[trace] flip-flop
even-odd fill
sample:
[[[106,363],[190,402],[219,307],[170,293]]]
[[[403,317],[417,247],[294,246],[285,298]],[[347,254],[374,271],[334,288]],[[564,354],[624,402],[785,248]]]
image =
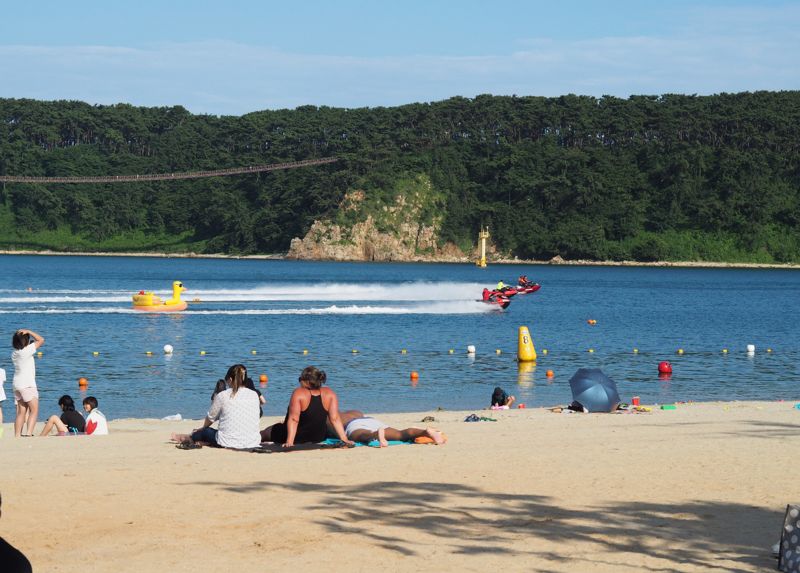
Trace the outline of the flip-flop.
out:
[[[201,449],[203,446],[197,443],[189,441],[179,443],[174,446],[178,449],[185,450]]]
[[[481,421],[480,417],[473,413],[473,414],[468,415],[464,420],[464,422],[476,422]]]

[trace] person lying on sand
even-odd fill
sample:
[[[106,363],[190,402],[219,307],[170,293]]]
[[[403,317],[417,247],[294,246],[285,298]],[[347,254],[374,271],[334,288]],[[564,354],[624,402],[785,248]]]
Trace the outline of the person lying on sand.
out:
[[[344,412],[340,415],[345,426],[345,432],[348,438],[356,442],[367,444],[375,440],[379,442],[380,447],[388,447],[388,440],[410,442],[420,437],[429,437],[437,446],[445,443],[446,439],[442,433],[437,430],[429,428],[424,429],[418,428],[395,429],[375,418],[364,415],[361,411],[354,410]]]

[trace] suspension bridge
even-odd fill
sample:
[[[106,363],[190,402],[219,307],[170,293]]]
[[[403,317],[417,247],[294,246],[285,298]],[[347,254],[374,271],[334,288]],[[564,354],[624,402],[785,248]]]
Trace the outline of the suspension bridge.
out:
[[[290,162],[204,171],[180,172],[156,174],[102,176],[50,177],[0,175],[0,183],[22,183],[41,184],[60,183],[65,184],[88,183],[115,183],[193,179],[228,176],[290,169],[320,165],[336,162],[339,158],[333,158],[314,159]]]

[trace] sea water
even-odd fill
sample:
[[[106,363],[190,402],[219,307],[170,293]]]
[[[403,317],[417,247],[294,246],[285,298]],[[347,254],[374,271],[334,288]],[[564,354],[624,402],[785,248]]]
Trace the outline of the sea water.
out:
[[[6,353],[0,352],[0,365],[9,373],[5,391],[11,395],[11,336],[17,328],[30,328],[47,338],[36,364],[42,416],[56,411],[59,395],[95,395],[109,418],[182,416],[200,418],[206,412],[214,385],[232,363],[243,362],[258,386],[260,374],[267,374],[265,414],[282,416],[302,368],[312,364],[326,371],[344,409],[358,408],[367,412],[395,411],[470,410],[488,406],[494,386],[500,386],[530,408],[570,402],[569,379],[579,367],[600,367],[615,380],[624,401],[639,395],[643,403],[715,400],[795,400],[800,398],[800,330],[797,325],[800,294],[800,270],[491,265],[484,270],[471,265],[302,262],[273,260],[48,256],[0,256],[0,333],[5,333]],[[132,311],[129,297],[140,290],[152,290],[168,299],[174,279],[184,282],[189,309],[172,315]],[[478,301],[483,287],[492,287],[500,279],[513,284],[521,273],[542,285],[540,292],[515,297],[504,312]],[[516,358],[518,327],[529,327],[539,358],[535,365],[518,365]],[[671,361],[674,374],[659,378],[658,362]],[[6,418],[11,418],[12,399],[3,403]],[[88,389],[80,391],[77,379],[88,378]],[[474,357],[465,352],[470,344],[477,348]],[[169,356],[161,349],[168,344],[175,349]],[[753,355],[746,352],[748,343],[756,346]]]

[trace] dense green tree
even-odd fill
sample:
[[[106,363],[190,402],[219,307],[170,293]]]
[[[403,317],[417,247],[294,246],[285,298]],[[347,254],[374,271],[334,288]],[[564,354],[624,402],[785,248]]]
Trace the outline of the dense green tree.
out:
[[[181,107],[142,108],[129,105],[96,106],[70,101],[49,102],[0,98],[0,175],[57,176],[138,174],[206,170],[336,156],[338,163],[318,167],[224,178],[105,185],[71,184],[53,185],[7,184],[0,188],[0,245],[92,249],[111,244],[120,249],[167,249],[241,253],[284,251],[293,237],[303,235],[316,218],[333,217],[346,192],[363,189],[371,206],[391,203],[401,183],[425,174],[435,189],[442,241],[451,241],[465,249],[473,245],[480,225],[489,225],[497,247],[520,257],[567,257],[653,260],[678,258],[800,262],[800,92],[755,92],[698,97],[674,94],[622,98],[567,95],[555,98],[481,96],[384,108],[343,109],[309,106],[231,116],[194,115]]]

